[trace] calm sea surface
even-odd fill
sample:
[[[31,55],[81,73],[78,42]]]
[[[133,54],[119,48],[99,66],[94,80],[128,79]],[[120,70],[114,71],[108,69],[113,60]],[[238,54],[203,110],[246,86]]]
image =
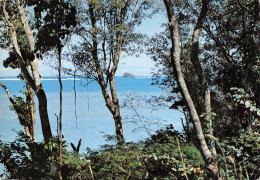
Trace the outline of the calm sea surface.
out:
[[[86,83],[86,79],[76,78],[77,102],[76,100],[77,123],[76,121],[74,101],[74,96],[73,86],[74,82],[72,77],[63,77],[63,131],[64,139],[69,143],[73,142],[75,145],[82,138],[81,152],[84,152],[86,148],[97,149],[102,145],[106,143],[104,135],[114,135],[115,133],[113,118],[106,106],[100,88],[96,82],[92,82],[88,86],[84,86]],[[123,130],[125,135],[126,141],[137,141],[142,140],[148,137],[149,133],[153,132],[167,124],[172,123],[176,129],[181,130],[181,125],[180,118],[183,117],[181,113],[162,106],[153,106],[149,103],[148,99],[154,96],[168,95],[156,86],[151,86],[151,79],[147,77],[130,78],[116,77],[116,86],[121,106],[121,113],[123,120]],[[5,91],[0,86],[0,130],[1,140],[6,141],[11,141],[15,139],[16,131],[23,130],[19,122],[15,113],[9,109],[10,103]],[[59,84],[56,77],[44,77],[42,82],[48,99],[48,110],[53,134],[57,136],[57,119],[55,114],[59,115]],[[12,95],[23,96],[20,90],[25,90],[23,82],[15,78],[0,78],[0,81],[6,85]],[[41,131],[41,126],[38,113],[37,115],[36,132],[36,138],[38,142],[43,139]],[[124,106],[126,101],[126,106]]]

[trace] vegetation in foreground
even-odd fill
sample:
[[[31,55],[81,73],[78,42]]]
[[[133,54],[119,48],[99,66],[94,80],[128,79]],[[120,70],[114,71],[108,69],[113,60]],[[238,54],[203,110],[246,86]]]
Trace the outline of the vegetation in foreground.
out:
[[[187,140],[185,135],[177,131],[171,125],[158,131],[150,138],[145,141],[137,143],[130,142],[126,143],[126,147],[122,149],[110,144],[104,145],[100,150],[94,151],[90,149],[83,150],[79,154],[80,144],[76,148],[74,145],[74,151],[67,151],[67,142],[63,142],[63,150],[62,175],[63,179],[210,179],[209,174],[205,168],[205,164],[201,155],[195,144]],[[4,164],[6,168],[5,176],[12,179],[57,179],[56,170],[58,162],[58,138],[55,138],[47,144],[33,142],[23,133],[19,131],[17,139],[13,142],[7,143],[0,142],[0,152],[1,157],[0,162]],[[260,156],[259,153],[259,147],[260,143],[257,136],[249,132],[242,132],[238,138],[233,138],[222,141],[217,140],[217,151],[218,155],[214,157],[217,166],[221,177],[225,179],[255,179],[260,176],[259,167]]]

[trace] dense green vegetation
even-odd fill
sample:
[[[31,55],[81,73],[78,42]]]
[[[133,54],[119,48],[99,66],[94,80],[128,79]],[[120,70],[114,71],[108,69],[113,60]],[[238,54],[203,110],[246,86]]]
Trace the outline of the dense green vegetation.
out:
[[[114,145],[106,144],[99,150],[94,151],[90,149],[83,150],[84,153],[79,154],[77,151],[66,151],[67,143],[63,141],[63,150],[62,175],[63,179],[151,179],[155,178],[160,179],[209,179],[209,175],[204,167],[205,164],[199,150],[192,142],[188,141],[185,135],[173,129],[172,125],[163,129],[159,130],[146,141],[136,143],[132,142],[127,142],[126,147],[122,149],[118,148]],[[32,142],[24,133],[20,132],[15,142],[6,143],[0,142],[1,161],[6,167],[6,174],[8,178],[31,179],[55,179],[59,177],[55,173],[55,165],[58,160],[58,137],[51,140],[48,144]],[[259,166],[259,137],[249,132],[241,132],[240,136],[235,138],[228,138],[222,141],[216,139],[217,143],[218,155],[214,158],[223,179],[256,179],[260,175],[256,168]]]
[[[15,111],[26,132],[19,132],[15,142],[0,142],[0,161],[6,168],[5,177],[16,179],[220,179],[260,179],[260,28],[259,24],[260,2],[256,0],[189,0],[138,1],[124,0],[48,1],[13,0],[0,2],[1,12],[0,16],[1,42],[0,47],[9,51],[9,56],[4,62],[5,67],[17,68],[21,70],[21,78],[25,83],[27,90],[24,97],[11,96],[4,84],[0,83],[5,90],[12,104],[10,109]],[[61,76],[61,70],[70,75],[78,76],[97,81],[100,87],[107,107],[113,116],[116,131],[114,136],[109,136],[108,140],[115,139],[117,144],[109,143],[104,145],[98,150],[80,150],[81,140],[78,145],[71,144],[73,151],[69,152],[67,142],[62,141],[62,86],[61,79],[59,126],[59,137],[54,137],[51,130],[47,107],[47,100],[38,67],[38,60],[54,56],[60,61],[57,69]],[[144,50],[156,64],[153,70],[153,84],[172,92],[165,97],[152,97],[153,106],[160,110],[161,106],[171,103],[171,109],[176,109],[184,113],[183,132],[178,132],[170,125],[158,131],[142,142],[125,142],[120,111],[120,106],[115,86],[115,76],[122,53],[139,55]],[[136,28],[147,18],[151,18],[158,13],[163,13],[168,24],[163,24],[164,31],[148,38],[145,33],[136,32]],[[35,109],[34,95],[38,100],[40,117],[44,142],[35,142]],[[62,69],[62,65],[68,58],[75,68],[66,68]],[[80,42],[72,45],[71,36],[79,38]],[[68,53],[64,48],[68,45]],[[132,108],[126,104],[125,108]]]

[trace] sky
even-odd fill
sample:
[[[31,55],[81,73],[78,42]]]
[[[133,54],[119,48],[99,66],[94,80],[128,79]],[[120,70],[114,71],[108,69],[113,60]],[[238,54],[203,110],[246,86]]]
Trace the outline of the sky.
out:
[[[154,68],[154,63],[152,59],[146,55],[145,54],[141,54],[138,58],[134,56],[121,56],[121,57],[118,69],[116,74],[117,76],[121,76],[126,72],[132,73],[136,76],[151,76],[152,70],[153,66]],[[167,21],[167,19],[166,15],[159,14],[155,14],[151,19],[146,19],[142,24],[142,25],[137,28],[137,31],[144,33],[149,36],[151,36],[162,31],[163,31],[161,25]],[[0,49],[0,77],[14,77],[18,75],[20,71],[19,69],[5,68],[3,66],[3,60],[5,60],[8,56],[8,51],[4,50],[5,49]],[[39,63],[39,69],[41,76],[57,76],[57,71],[50,67],[47,62],[42,59]]]

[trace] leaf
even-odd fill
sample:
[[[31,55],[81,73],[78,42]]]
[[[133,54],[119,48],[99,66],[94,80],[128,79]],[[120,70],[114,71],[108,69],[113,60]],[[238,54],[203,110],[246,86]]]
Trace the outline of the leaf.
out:
[[[209,121],[210,119],[210,117],[206,117],[205,120]]]
[[[174,168],[170,168],[174,171],[176,171],[178,170]]]
[[[251,105],[249,101],[246,101],[245,104],[246,108],[249,108]]]
[[[207,114],[208,113],[203,113],[199,116],[201,117],[205,117]]]
[[[256,111],[256,107],[255,106],[251,106],[250,109],[251,113],[253,111]]]

